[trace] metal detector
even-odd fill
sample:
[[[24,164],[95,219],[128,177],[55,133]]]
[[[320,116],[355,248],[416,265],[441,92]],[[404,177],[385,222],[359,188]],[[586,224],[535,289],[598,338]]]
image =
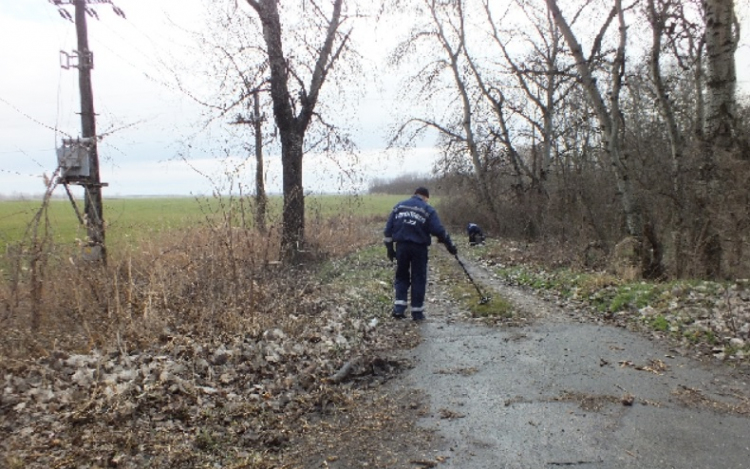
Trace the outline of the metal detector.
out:
[[[464,264],[460,259],[456,253],[454,256],[473,285],[476,289],[480,296],[479,305],[490,303],[491,297],[484,295],[477,284],[472,277],[466,268]]]

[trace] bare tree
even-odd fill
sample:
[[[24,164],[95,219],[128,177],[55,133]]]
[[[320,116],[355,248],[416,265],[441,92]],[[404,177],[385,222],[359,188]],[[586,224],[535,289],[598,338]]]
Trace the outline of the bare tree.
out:
[[[247,116],[238,114],[232,124],[245,124],[252,127],[253,139],[253,145],[247,145],[247,149],[255,154],[255,206],[254,215],[255,226],[261,233],[265,233],[267,229],[266,224],[266,217],[268,200],[265,188],[263,143],[263,124],[265,120],[265,114],[261,113],[260,100],[259,95],[261,90],[256,90],[253,94],[252,98],[252,110],[249,111]]]
[[[643,260],[642,270],[644,274],[655,275],[661,272],[661,259],[648,256],[647,254],[659,252],[658,243],[649,224],[645,223],[644,208],[633,185],[634,175],[628,161],[627,154],[623,151],[621,143],[621,134],[623,130],[624,120],[620,107],[620,102],[626,63],[626,54],[627,26],[625,22],[625,13],[621,0],[615,0],[615,4],[600,30],[594,42],[595,48],[591,54],[599,53],[598,48],[601,44],[601,39],[615,18],[617,21],[618,29],[616,50],[613,57],[609,74],[608,105],[594,75],[590,61],[586,59],[580,44],[558,6],[556,0],[546,0],[549,9],[576,61],[576,67],[583,86],[593,107],[601,128],[603,143],[614,170],[629,235],[638,240]],[[644,240],[652,244],[651,249],[645,249]]]
[[[709,277],[721,277],[723,250],[719,234],[710,213],[710,207],[717,194],[717,154],[725,153],[736,149],[740,140],[736,130],[736,75],[734,58],[739,38],[739,27],[735,14],[733,0],[704,0],[702,4],[705,17],[706,66],[707,70],[705,119],[703,129],[703,146],[700,151],[701,157],[700,165],[696,182],[697,200],[694,217],[696,224],[697,244],[704,270],[702,273]]]
[[[685,173],[684,166],[685,140],[676,120],[674,107],[662,75],[661,64],[661,57],[664,46],[663,41],[668,34],[667,23],[671,17],[674,25],[674,2],[670,0],[648,0],[646,8],[647,15],[652,31],[652,43],[649,61],[650,75],[654,86],[656,98],[661,116],[664,121],[668,138],[672,164],[672,183],[676,208],[676,214],[673,232],[673,248],[675,264],[675,273],[678,277],[682,276],[685,266],[683,231],[685,227],[684,222],[686,216],[687,202],[685,187]],[[670,26],[671,29],[677,26]]]
[[[674,242],[676,276],[687,274],[711,277],[721,276],[723,251],[717,218],[719,202],[729,189],[725,181],[720,184],[718,170],[722,165],[720,156],[742,148],[742,137],[737,131],[735,88],[736,78],[734,60],[739,34],[732,1],[677,2],[670,0],[649,0],[647,14],[653,30],[653,45],[651,55],[651,74],[660,108],[668,133],[673,163],[673,181],[677,206]],[[660,64],[660,53],[668,50],[683,69],[692,70],[695,89],[693,104],[696,116],[692,136],[697,138],[690,142],[676,121],[675,110],[663,80]],[[691,147],[696,158],[692,162],[685,156]],[[691,259],[692,269],[688,271],[684,264],[687,258]],[[688,248],[694,254],[686,257],[680,253]]]
[[[245,12],[239,11],[235,5],[228,8],[213,8],[208,17],[208,27],[204,33],[195,32],[195,41],[201,54],[208,59],[197,65],[191,63],[191,74],[173,71],[174,78],[180,90],[204,108],[204,121],[199,132],[206,130],[216,123],[224,124],[241,125],[251,127],[252,139],[236,146],[234,142],[246,138],[243,132],[233,134],[224,143],[230,147],[224,149],[228,157],[225,161],[234,167],[227,170],[226,175],[237,175],[248,159],[237,160],[232,156],[240,147],[255,158],[254,199],[254,226],[263,233],[266,228],[267,197],[265,187],[263,148],[277,143],[275,128],[269,123],[261,109],[271,109],[270,88],[267,77],[269,64],[264,49],[259,43],[261,32],[259,22]],[[241,195],[239,204],[243,225],[247,221],[245,217],[244,191],[245,183],[236,180]],[[190,78],[200,77],[200,86],[190,82]],[[206,81],[212,86],[206,87]],[[212,180],[215,185],[220,183]]]
[[[571,86],[576,85],[570,78],[569,70],[559,68],[563,54],[563,40],[549,15],[538,11],[533,4],[520,0],[515,1],[531,25],[531,30],[513,31],[513,36],[521,38],[529,47],[530,53],[519,59],[511,54],[497,26],[500,22],[493,18],[489,0],[484,0],[484,7],[495,44],[500,48],[518,87],[523,93],[522,100],[530,106],[518,105],[511,108],[530,125],[532,145],[535,149],[537,139],[541,138],[541,149],[540,162],[534,162],[533,167],[536,171],[525,170],[537,190],[544,192],[543,183],[550,171],[554,142],[556,137],[555,118],[557,108],[564,99]]]
[[[433,46],[435,40],[440,51],[426,68],[419,71],[417,76],[413,77],[413,82],[422,84],[420,93],[434,99],[433,93],[449,101],[457,100],[457,114],[448,114],[446,123],[434,117],[414,117],[410,119],[397,130],[394,141],[398,140],[409,127],[414,125],[418,127],[416,133],[426,128],[436,129],[445,140],[447,148],[460,146],[459,152],[469,157],[481,199],[494,219],[495,225],[500,225],[495,199],[490,190],[490,184],[486,161],[488,155],[482,151],[482,137],[480,133],[478,121],[486,115],[478,109],[476,91],[471,88],[473,78],[466,71],[466,32],[463,0],[447,3],[434,0],[422,0],[427,22],[411,32],[411,36],[400,45],[394,56],[395,63],[405,60],[408,51],[418,50],[422,41],[427,41],[428,48]],[[445,72],[448,76],[445,80],[450,83],[449,91],[441,90],[443,95],[436,91],[441,83],[438,77]]]
[[[289,260],[296,260],[304,245],[305,209],[302,179],[302,165],[305,135],[313,117],[321,90],[334,65],[346,48],[350,31],[342,33],[342,0],[331,0],[327,8],[315,1],[305,1],[305,13],[318,26],[319,44],[307,43],[307,49],[294,52],[309,58],[311,62],[305,64],[307,70],[290,67],[289,51],[285,51],[282,41],[282,26],[278,0],[247,0],[261,22],[267,57],[270,70],[270,83],[275,121],[279,130],[282,156],[284,205],[283,210],[282,256]],[[298,89],[296,94],[292,94],[291,85]],[[294,18],[286,18],[291,22]],[[305,71],[308,76],[305,81]]]
[[[545,184],[550,172],[557,138],[568,128],[569,124],[556,125],[555,119],[560,116],[558,109],[572,87],[578,84],[570,78],[568,67],[562,63],[564,44],[561,36],[546,8],[541,11],[531,2],[516,0],[516,4],[529,22],[531,28],[518,31],[517,26],[507,35],[511,39],[504,39],[498,26],[505,22],[493,16],[492,5],[488,0],[484,0],[484,9],[494,44],[501,50],[511,76],[516,80],[503,86],[499,83],[490,84],[482,76],[475,61],[467,50],[467,59],[485,98],[490,102],[498,125],[497,137],[503,143],[513,163],[530,181],[530,192],[533,200],[529,212],[534,213],[529,230],[535,232],[541,223],[542,204],[550,197]],[[513,140],[519,135],[512,135],[508,123],[508,114],[517,116],[527,123],[527,129],[516,131],[530,145],[531,162],[525,161]],[[509,43],[520,38],[530,51],[522,57],[515,57],[509,50]],[[501,86],[520,89],[515,103],[502,91]],[[516,184],[524,197],[526,192],[523,182]]]

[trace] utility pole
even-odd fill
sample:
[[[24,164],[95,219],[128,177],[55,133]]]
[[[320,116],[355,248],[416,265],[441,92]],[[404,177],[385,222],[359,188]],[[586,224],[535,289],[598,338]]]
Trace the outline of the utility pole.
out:
[[[257,89],[252,91],[253,97],[253,113],[248,117],[238,115],[232,124],[236,125],[243,124],[252,126],[254,130],[255,152],[256,163],[255,182],[256,196],[255,225],[260,233],[266,233],[266,224],[265,220],[267,208],[267,196],[265,192],[264,177],[263,152],[262,124],[265,119],[265,115],[261,115],[260,111],[259,96],[259,92]]]
[[[119,16],[125,17],[124,13],[109,0],[48,0],[57,6],[62,17],[75,23],[77,35],[77,50],[70,54],[61,51],[62,67],[66,69],[74,67],[78,69],[79,79],[81,130],[81,138],[63,140],[63,147],[57,151],[61,169],[60,183],[64,184],[78,215],[78,210],[67,187],[69,183],[80,185],[84,188],[84,215],[83,219],[87,229],[88,242],[84,250],[84,258],[94,261],[100,261],[106,264],[105,230],[103,213],[102,190],[107,184],[101,182],[100,177],[96,127],[96,116],[94,108],[91,74],[93,67],[93,55],[88,46],[87,14],[97,17],[95,11],[88,8],[88,4],[110,4]],[[65,10],[64,5],[73,5],[74,9],[73,17]],[[71,59],[77,63],[71,65]]]
[[[105,232],[103,218],[102,187],[100,179],[98,151],[97,146],[96,123],[91,76],[93,65],[93,59],[79,63],[79,85],[81,105],[81,118],[82,138],[90,142],[88,146],[89,172],[89,180],[82,183],[85,191],[85,204],[84,208],[92,259],[106,261]],[[86,18],[86,0],[75,0],[75,20],[77,36],[78,51],[81,57],[93,57],[88,45],[88,36]]]

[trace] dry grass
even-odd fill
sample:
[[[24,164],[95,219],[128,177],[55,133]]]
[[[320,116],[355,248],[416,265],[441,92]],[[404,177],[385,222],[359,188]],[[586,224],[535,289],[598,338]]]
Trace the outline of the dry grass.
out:
[[[6,253],[0,278],[0,326],[5,333],[0,349],[0,360],[45,355],[57,350],[81,352],[115,346],[127,349],[144,347],[177,334],[197,336],[251,333],[274,327],[284,328],[293,322],[284,320],[290,315],[316,314],[316,302],[306,299],[316,287],[306,271],[321,259],[345,254],[371,241],[372,235],[365,232],[362,223],[350,217],[315,218],[306,226],[308,246],[306,266],[283,266],[278,260],[280,235],[274,228],[264,235],[254,230],[229,227],[222,223],[162,233],[126,251],[110,253],[106,267],[82,260],[75,254],[54,245],[44,236],[31,237]]]

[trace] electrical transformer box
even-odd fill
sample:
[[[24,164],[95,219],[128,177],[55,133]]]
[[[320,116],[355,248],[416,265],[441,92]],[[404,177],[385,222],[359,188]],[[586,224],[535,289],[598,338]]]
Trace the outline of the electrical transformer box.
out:
[[[90,177],[89,158],[89,151],[87,146],[81,141],[73,140],[75,141],[64,141],[63,146],[57,149],[58,165],[60,166],[61,178],[65,180],[74,180]]]

